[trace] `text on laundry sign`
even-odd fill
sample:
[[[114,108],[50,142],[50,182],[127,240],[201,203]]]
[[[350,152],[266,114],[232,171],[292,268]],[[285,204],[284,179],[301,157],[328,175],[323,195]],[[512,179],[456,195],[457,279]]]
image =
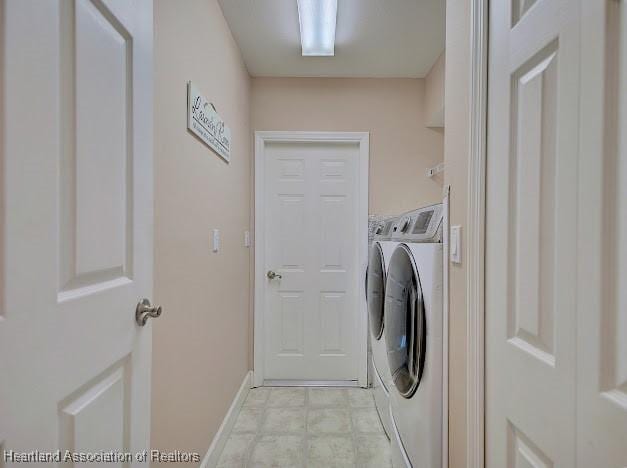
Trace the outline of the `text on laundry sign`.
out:
[[[230,162],[231,136],[230,130],[211,104],[198,90],[191,82],[188,82],[188,120],[187,118],[188,129],[197,136],[208,146],[227,162]]]

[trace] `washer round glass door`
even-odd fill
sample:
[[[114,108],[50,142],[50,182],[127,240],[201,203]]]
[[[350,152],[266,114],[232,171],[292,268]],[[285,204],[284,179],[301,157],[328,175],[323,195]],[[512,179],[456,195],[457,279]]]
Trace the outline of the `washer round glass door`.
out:
[[[372,244],[370,251],[368,266],[367,289],[367,304],[369,316],[370,327],[373,338],[377,340],[382,337],[384,326],[384,303],[386,276],[383,252],[378,242]]]
[[[416,266],[408,246],[401,243],[394,251],[390,261],[385,290],[385,323],[384,327],[387,349],[388,360],[392,377],[396,388],[403,397],[410,398],[414,394],[420,383],[424,366],[426,343],[426,320],[420,280]]]

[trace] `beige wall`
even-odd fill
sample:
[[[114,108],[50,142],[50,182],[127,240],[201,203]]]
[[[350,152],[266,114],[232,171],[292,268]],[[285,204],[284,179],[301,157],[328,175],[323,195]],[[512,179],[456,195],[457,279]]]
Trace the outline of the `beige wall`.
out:
[[[469,105],[470,75],[470,2],[466,0],[447,0],[446,31],[445,126],[445,183],[451,185],[450,212],[450,224],[462,226],[462,255],[467,255],[464,228],[467,224],[467,190],[470,116]],[[450,417],[449,451],[451,468],[461,468],[466,466],[466,295],[466,267],[464,257],[461,265],[451,264],[449,289],[450,327],[449,395]]]
[[[441,201],[442,193],[441,181],[428,179],[425,175],[426,169],[442,161],[443,155],[443,135],[441,131],[424,127],[424,79],[353,79],[307,78],[252,78],[252,125],[254,130],[350,131],[370,131],[370,187],[369,212],[379,214],[395,214],[423,205]]]
[[[216,0],[155,0],[156,87],[155,92],[155,302],[165,307],[162,317],[154,321],[152,420],[152,448],[198,451],[203,457],[249,367],[249,250],[243,246],[243,233],[249,226],[251,176],[250,79]],[[215,105],[232,130],[232,162],[228,165],[186,130],[186,83],[190,79]],[[211,231],[214,227],[221,229],[222,247],[220,253],[211,253]]]
[[[444,123],[445,95],[444,91],[445,83],[445,52],[442,52],[428,73],[425,78],[425,125],[429,127],[443,127]]]

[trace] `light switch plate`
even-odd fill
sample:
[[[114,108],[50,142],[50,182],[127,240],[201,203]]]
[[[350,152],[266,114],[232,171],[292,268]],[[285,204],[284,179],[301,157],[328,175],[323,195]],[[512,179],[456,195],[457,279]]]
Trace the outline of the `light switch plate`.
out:
[[[455,226],[451,226],[450,231],[450,261],[453,263],[459,264],[462,262],[461,258],[461,226],[457,225]]]
[[[219,229],[213,229],[213,235],[212,248],[213,252],[219,252],[220,246],[220,233]]]

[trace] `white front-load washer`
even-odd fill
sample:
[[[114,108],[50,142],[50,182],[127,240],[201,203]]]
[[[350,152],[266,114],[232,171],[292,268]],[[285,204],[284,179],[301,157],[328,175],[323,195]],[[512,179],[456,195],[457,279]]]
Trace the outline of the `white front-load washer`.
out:
[[[443,247],[441,243],[402,242],[394,249],[387,272],[385,294],[384,331],[388,362],[393,384],[390,393],[390,421],[392,445],[392,459],[394,467],[438,468],[442,467],[442,423],[443,327],[442,314],[443,292]],[[437,241],[440,236],[433,234],[441,230],[441,219],[433,218],[434,214],[416,211],[409,218],[409,223],[401,222],[397,238],[410,240],[421,232],[424,236]]]

